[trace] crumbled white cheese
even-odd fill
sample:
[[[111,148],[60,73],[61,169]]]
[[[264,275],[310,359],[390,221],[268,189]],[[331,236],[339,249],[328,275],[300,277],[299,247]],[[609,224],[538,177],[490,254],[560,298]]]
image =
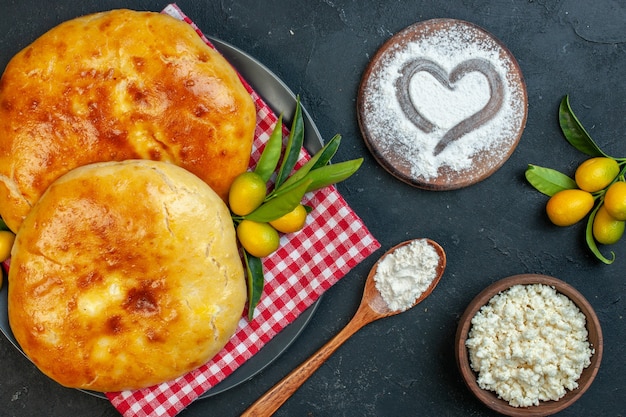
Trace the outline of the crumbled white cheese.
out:
[[[493,391],[512,406],[523,407],[538,405],[539,401],[558,400],[566,394],[566,390],[572,390],[578,387],[577,382],[584,368],[590,365],[590,358],[594,352],[588,341],[585,316],[571,300],[550,286],[539,284],[514,286],[496,295],[474,315],[466,344],[469,351],[471,368],[478,373],[477,382],[482,389]]]

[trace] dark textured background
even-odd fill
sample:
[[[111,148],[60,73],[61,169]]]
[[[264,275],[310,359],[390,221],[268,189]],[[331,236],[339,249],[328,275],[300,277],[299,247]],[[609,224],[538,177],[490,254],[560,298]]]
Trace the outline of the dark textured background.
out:
[[[604,359],[596,380],[587,393],[561,416],[623,416],[626,412],[625,308],[626,304],[626,240],[613,246],[618,258],[610,267],[596,261],[585,246],[583,224],[564,229],[551,226],[544,213],[546,198],[526,184],[523,174],[528,162],[571,173],[585,157],[564,141],[557,123],[557,107],[564,94],[570,94],[573,109],[599,145],[611,154],[626,157],[625,128],[626,6],[619,0],[487,0],[413,1],[371,0],[219,1],[181,0],[177,4],[206,32],[249,53],[278,75],[300,97],[326,140],[338,132],[345,136],[335,161],[365,156],[361,171],[337,188],[384,246],[327,292],[307,329],[277,361],[250,381],[220,395],[193,403],[181,416],[237,416],[269,388],[336,334],[356,311],[366,274],[382,251],[408,238],[428,237],[438,241],[448,252],[448,269],[433,295],[413,311],[369,325],[354,336],[277,412],[276,416],[488,416],[494,414],[477,402],[463,384],[454,362],[453,343],[457,320],[471,299],[490,282],[517,273],[541,273],[561,278],[580,290],[597,310],[605,335]],[[507,163],[489,179],[462,190],[443,192],[421,191],[397,181],[376,164],[364,145],[356,120],[355,101],[360,78],[370,58],[389,36],[418,21],[439,17],[458,18],[478,24],[504,42],[518,60],[527,84],[529,100],[528,122],[520,144]],[[40,374],[4,337],[0,337],[0,416],[114,416],[118,414],[106,401],[60,386]],[[167,2],[140,0],[100,0],[66,1],[4,0],[0,20],[0,67],[4,67],[13,55],[55,24],[82,14],[114,8],[160,11]]]

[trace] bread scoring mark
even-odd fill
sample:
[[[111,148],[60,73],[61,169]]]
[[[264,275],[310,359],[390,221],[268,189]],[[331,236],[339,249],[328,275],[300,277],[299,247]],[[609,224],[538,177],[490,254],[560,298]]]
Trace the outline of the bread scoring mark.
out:
[[[32,294],[36,297],[43,297],[48,295],[54,292],[62,289],[64,282],[60,277],[56,276],[51,276],[47,278],[44,278],[33,284]]]
[[[212,314],[209,321],[208,325],[211,330],[208,334],[208,336],[212,338],[214,340],[218,340],[220,336],[221,332],[220,331],[220,327],[217,325],[216,320],[219,316],[219,312],[215,313],[217,314]]]
[[[148,167],[153,170],[155,174],[159,176],[162,181],[162,183],[168,187],[171,192],[175,193],[180,192],[187,191],[186,185],[181,182],[179,183],[173,180],[171,176],[156,166]]]
[[[171,236],[175,236],[175,234],[171,227],[170,222],[170,218],[171,216],[166,202],[165,201],[162,205],[164,213],[163,219],[165,227],[165,228]]]
[[[170,177],[157,167],[151,167],[154,173],[159,176],[163,184],[168,187],[170,191],[174,193],[178,192],[182,192],[181,184],[174,183]],[[166,229],[170,235],[175,236],[175,232],[171,229],[169,220],[171,216],[168,207],[168,202],[164,201],[162,204],[163,214],[163,219]]]
[[[15,198],[16,200],[20,200],[21,202],[26,204],[28,207],[32,207],[32,203],[28,200],[20,190],[18,185],[15,179],[9,177],[4,175],[0,175],[0,182],[6,187],[9,192],[11,198]]]

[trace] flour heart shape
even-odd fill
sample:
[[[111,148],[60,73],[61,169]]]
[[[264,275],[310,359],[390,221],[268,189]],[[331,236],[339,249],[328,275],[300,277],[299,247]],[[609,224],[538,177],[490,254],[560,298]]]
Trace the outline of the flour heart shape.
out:
[[[433,76],[437,81],[450,90],[454,90],[455,84],[470,72],[478,72],[486,77],[489,88],[489,100],[481,109],[458,123],[448,130],[436,145],[434,152],[435,156],[442,152],[448,145],[469,132],[485,124],[497,114],[503,103],[503,81],[495,68],[489,61],[482,59],[469,59],[458,64],[449,74],[435,62],[424,58],[416,58],[405,63],[400,70],[400,75],[396,82],[396,95],[402,110],[409,120],[418,128],[427,133],[431,133],[436,126],[419,111],[410,94],[410,83],[415,74],[424,71]]]

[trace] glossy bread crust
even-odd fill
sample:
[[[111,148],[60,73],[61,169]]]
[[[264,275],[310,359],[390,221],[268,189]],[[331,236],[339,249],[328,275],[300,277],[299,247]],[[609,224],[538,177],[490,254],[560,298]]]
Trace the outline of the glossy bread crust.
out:
[[[0,214],[13,231],[17,231],[25,216],[50,183],[73,168],[91,163],[139,158],[172,162],[203,178],[224,200],[234,176],[247,170],[256,122],[255,104],[233,68],[220,54],[205,44],[190,25],[160,13],[125,10],[113,10],[70,20],[50,30],[16,55],[8,64],[0,82]]]
[[[65,386],[107,392],[146,387],[175,378],[207,362],[224,346],[236,330],[245,305],[246,289],[243,267],[238,251],[233,223],[225,203],[201,180],[187,171],[172,164],[145,160],[93,164],[75,169],[54,182],[30,212],[17,235],[9,276],[8,312],[11,329],[26,355],[48,376]]]

